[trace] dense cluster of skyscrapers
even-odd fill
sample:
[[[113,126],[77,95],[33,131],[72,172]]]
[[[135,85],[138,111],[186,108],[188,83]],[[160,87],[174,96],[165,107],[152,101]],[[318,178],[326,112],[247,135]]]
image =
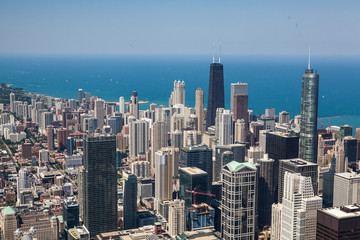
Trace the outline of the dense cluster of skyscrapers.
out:
[[[185,82],[176,80],[167,106],[152,103],[148,109],[143,110],[137,91],[132,92],[129,103],[121,96],[118,102],[109,102],[78,89],[78,99],[67,100],[35,95],[31,102],[16,101],[16,97],[12,92],[8,105],[1,104],[0,131],[3,137],[3,150],[0,168],[1,201],[0,234],[3,239],[21,239],[25,236],[38,239],[202,239],[248,240],[323,239],[360,239],[360,177],[359,173],[360,147],[360,128],[356,129],[356,139],[350,126],[329,126],[325,129],[318,129],[318,108],[319,74],[308,65],[302,79],[301,114],[291,119],[288,112],[282,111],[277,115],[274,108],[265,109],[265,113],[256,115],[249,107],[248,83],[236,82],[230,85],[230,109],[226,109],[224,89],[224,67],[220,60],[210,64],[210,68],[207,109],[204,105],[204,91],[199,87],[195,93],[195,107],[185,105]]]

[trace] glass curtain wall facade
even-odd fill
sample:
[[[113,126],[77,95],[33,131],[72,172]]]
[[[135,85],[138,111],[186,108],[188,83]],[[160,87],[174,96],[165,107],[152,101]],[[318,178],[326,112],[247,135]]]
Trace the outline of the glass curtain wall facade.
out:
[[[317,162],[317,146],[318,140],[317,129],[318,107],[319,78],[319,74],[315,73],[313,69],[309,68],[305,70],[302,80],[302,86],[301,109],[300,136],[299,145],[299,158],[315,163]]]

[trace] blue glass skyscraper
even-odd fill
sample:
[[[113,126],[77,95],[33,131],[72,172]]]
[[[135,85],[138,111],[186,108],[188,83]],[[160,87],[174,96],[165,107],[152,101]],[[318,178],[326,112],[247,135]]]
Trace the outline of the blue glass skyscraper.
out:
[[[317,146],[318,140],[317,129],[318,107],[319,80],[319,75],[314,70],[310,68],[310,55],[309,57],[309,63],[308,67],[303,75],[302,82],[301,109],[300,135],[299,146],[299,158],[310,162],[317,163]]]

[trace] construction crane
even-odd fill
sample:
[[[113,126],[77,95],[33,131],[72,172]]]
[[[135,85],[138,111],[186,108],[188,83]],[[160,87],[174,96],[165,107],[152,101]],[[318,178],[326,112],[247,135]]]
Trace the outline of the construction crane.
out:
[[[345,117],[345,115],[340,115],[338,116],[332,116],[328,117],[318,118],[319,123],[320,122],[321,126],[321,130],[323,130],[324,124],[325,123],[320,121],[320,120],[324,119],[328,119],[328,128],[330,128],[330,119],[334,118]]]
[[[199,189],[195,188],[193,189],[195,190],[186,190],[187,193],[192,193],[193,195],[193,204],[196,204],[196,195],[198,194],[202,195],[215,197],[216,195],[208,193],[205,193],[197,190]]]

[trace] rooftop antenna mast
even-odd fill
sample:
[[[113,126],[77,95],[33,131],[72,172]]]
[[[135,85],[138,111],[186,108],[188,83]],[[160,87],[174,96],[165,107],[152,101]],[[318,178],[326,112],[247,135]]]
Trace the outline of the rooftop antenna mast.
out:
[[[219,64],[221,61],[221,41],[219,41]]]
[[[213,42],[213,63],[215,63],[215,42]]]
[[[308,65],[308,69],[311,69],[310,65],[311,61],[311,46],[309,46],[309,56]]]

